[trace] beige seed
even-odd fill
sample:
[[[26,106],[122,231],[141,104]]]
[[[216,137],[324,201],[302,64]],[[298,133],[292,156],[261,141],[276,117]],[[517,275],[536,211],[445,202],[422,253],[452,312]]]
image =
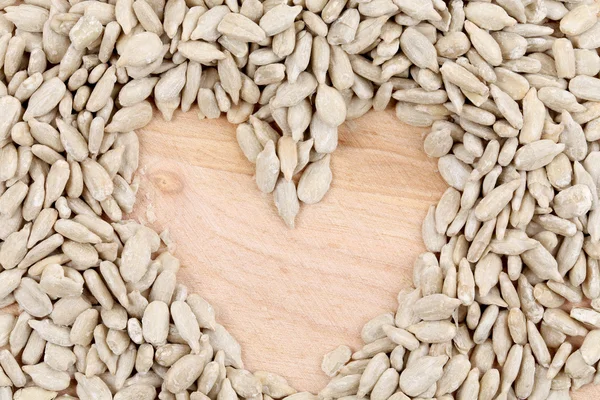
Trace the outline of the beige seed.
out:
[[[549,379],[553,379],[557,375],[564,365],[566,361],[571,354],[572,350],[572,345],[567,342],[561,345],[558,349],[555,354],[546,376]]]
[[[176,301],[171,304],[171,314],[176,327],[181,335],[191,348],[193,353],[195,354],[199,353],[200,349],[199,345],[200,333],[198,322],[189,305],[182,301]]]
[[[576,62],[575,55],[571,41],[567,39],[559,39],[554,42],[552,48],[556,63],[557,76],[560,78],[574,78],[576,74]]]
[[[569,35],[579,35],[591,28],[596,22],[599,8],[596,4],[584,5],[586,4],[576,7],[566,14],[560,22],[560,31]]]
[[[578,103],[574,94],[560,88],[547,86],[538,90],[538,97],[547,107],[555,111],[561,112],[566,110],[571,113],[581,112],[585,111],[585,107]]]
[[[22,308],[34,317],[43,317],[49,314],[52,310],[52,305],[49,298],[46,293],[44,293],[37,282],[29,278],[22,279],[18,288],[14,291],[15,299]]]
[[[278,63],[267,65],[258,67],[255,73],[254,78],[254,82],[258,85],[268,85],[280,82],[284,79],[285,75],[285,65]]]
[[[394,394],[397,389],[399,380],[399,374],[395,368],[388,368],[382,375],[377,382],[371,393],[370,398],[377,400],[381,400],[390,398]]]
[[[361,337],[365,343],[371,343],[386,336],[386,334],[383,328],[388,325],[393,323],[393,315],[390,313],[386,313],[378,316],[368,321],[363,327],[361,331]]]
[[[495,85],[491,85],[491,93],[497,106],[502,114],[507,120],[514,128],[519,129],[523,128],[524,124],[524,119],[522,114],[517,103],[508,95]]]
[[[280,173],[280,161],[275,152],[275,147],[273,141],[269,140],[265,145],[264,149],[256,156],[256,183],[260,190],[265,193],[269,193],[274,190]]]
[[[356,393],[357,388],[359,383],[360,375],[356,374],[357,375],[348,375],[341,378],[337,380],[331,381],[319,394],[319,396],[326,397],[342,397]]]
[[[549,140],[539,140],[526,145],[517,150],[514,161],[517,168],[529,171],[535,170],[549,164],[557,154],[561,153],[564,149],[564,144],[557,144]]]
[[[262,385],[262,389],[263,393],[268,395],[274,398],[281,398],[290,396],[296,393],[296,390],[291,387],[286,380],[286,379],[276,374],[263,371],[257,371],[253,374],[260,381]]]
[[[349,347],[342,345],[333,350],[325,355],[322,361],[321,368],[326,375],[332,377],[336,375],[339,371],[351,358],[352,353]]]
[[[100,271],[102,276],[108,287],[111,291],[117,300],[125,307],[129,306],[129,301],[127,297],[127,291],[123,280],[118,271],[116,265],[109,261],[104,261],[100,263]]]
[[[478,219],[482,221],[487,221],[497,216],[508,203],[511,199],[515,190],[520,186],[520,180],[514,180],[497,187],[484,197],[475,209],[475,214]]]
[[[440,15],[436,12],[432,2],[429,0],[414,1],[416,2],[408,1],[401,1],[397,4],[403,12],[418,21],[429,19],[435,21],[440,19]]]
[[[78,315],[91,308],[90,301],[82,296],[77,296],[75,297],[67,297],[60,299],[56,302],[53,310],[50,316],[51,320],[56,324],[66,326],[70,326],[74,324]],[[77,282],[82,282],[82,279],[78,275],[72,276],[72,271],[66,270],[67,274],[71,275],[70,279]]]
[[[119,400],[127,400],[134,399],[145,400],[149,400],[154,398],[156,394],[156,389],[150,385],[140,384],[134,384],[124,388],[120,390],[114,395],[114,399]]]
[[[584,359],[581,350],[577,350],[569,356],[565,364],[564,371],[567,376],[573,379],[577,379],[586,377],[594,374],[595,368],[587,364]]]
[[[527,321],[524,314],[520,309],[516,308],[512,308],[509,312],[508,317],[508,327],[511,334],[513,341],[517,344],[525,345],[527,342]]]
[[[286,180],[290,181],[293,175],[293,173],[297,165],[298,159],[296,144],[291,136],[283,136],[277,143],[277,155],[280,161],[281,166],[281,170]]]
[[[160,301],[166,303],[168,306],[171,303],[176,286],[176,278],[175,271],[167,270],[166,269],[160,272],[152,284],[152,286],[148,298],[149,302]]]
[[[294,106],[314,92],[317,87],[317,81],[312,75],[306,72],[301,72],[299,75],[297,80],[293,83],[289,82],[285,82],[279,86],[275,97],[272,102],[271,106],[277,108]]]
[[[161,345],[165,343],[167,339],[168,332],[169,310],[167,305],[159,300],[148,304],[144,313],[142,321],[143,333],[144,339],[149,343],[156,345]]]
[[[571,286],[567,283],[560,283],[552,281],[548,281],[547,284],[548,288],[565,298],[567,300],[572,302],[577,303],[581,302],[583,297],[581,291]]]
[[[322,120],[327,124],[331,126],[339,126],[346,120],[346,105],[339,91],[332,87],[322,84],[318,87],[316,99],[316,110]]]
[[[489,33],[467,20],[464,26],[470,38],[472,45],[485,60],[492,66],[499,66],[502,62],[502,53],[499,45]]]
[[[26,378],[17,362],[11,353],[7,350],[2,350],[0,353],[0,364],[2,368],[12,383],[16,387],[23,387],[26,382]]]
[[[452,147],[453,143],[450,130],[444,129],[439,129],[441,130],[433,131],[426,136],[424,143],[424,148],[425,152],[429,157],[433,157],[440,158],[444,156],[449,152]]]
[[[414,314],[413,307],[415,302],[422,296],[421,291],[418,287],[417,289],[411,290],[401,291],[398,296],[398,301],[399,305],[396,313],[395,320],[395,324],[397,327],[405,329],[414,324],[419,322],[419,318]]]
[[[492,305],[487,307],[483,313],[475,331],[473,335],[473,340],[476,344],[480,344],[485,342],[491,331],[499,313],[499,309],[496,305]],[[509,320],[509,328],[510,326],[510,318]]]
[[[295,184],[291,181],[287,181],[283,178],[279,178],[275,186],[274,195],[274,201],[280,215],[288,227],[294,227],[295,223],[295,218],[299,210],[299,204]]]
[[[547,309],[544,313],[544,321],[550,326],[568,335],[573,336],[585,336],[588,331],[585,327],[572,318],[565,312],[559,309]]]
[[[240,369],[236,369],[229,367],[227,370],[227,375],[231,382],[232,387],[236,393],[237,393],[241,396],[247,397],[249,398],[254,397],[262,393],[262,389],[261,382],[250,372],[246,370]]]
[[[357,396],[363,397],[373,389],[380,378],[383,374],[390,366],[390,362],[388,356],[384,353],[380,353],[373,357],[367,365],[360,379]]]
[[[162,51],[162,43],[157,35],[152,32],[143,32],[135,35],[130,38],[127,41],[123,49],[123,53],[117,63],[117,67],[123,67],[127,66],[134,67],[143,67],[150,64],[159,58]]]
[[[522,362],[523,354],[523,346],[516,344],[511,347],[511,348],[508,354],[503,370],[501,378],[500,387],[500,393],[507,393],[513,383],[518,376],[520,370],[520,366]]]
[[[217,351],[223,351],[226,361],[234,367],[237,368],[243,368],[243,363],[241,359],[241,346],[222,325],[216,324],[215,325],[214,329],[207,332],[206,333],[210,341],[211,346]]]
[[[93,398],[92,396],[102,400],[110,399],[112,395],[107,385],[97,376],[92,377],[88,378],[84,375],[80,373],[75,373],[75,378],[77,382],[77,393],[80,398]]]
[[[87,287],[99,303],[104,307],[108,309],[112,309],[114,302],[110,292],[102,280],[99,274],[94,270],[88,268],[83,274]]]
[[[221,33],[231,38],[245,42],[261,42],[265,40],[266,36],[265,31],[254,22],[241,14],[229,13],[223,17],[216,29]]]
[[[551,386],[551,380],[546,377],[547,369],[537,364],[535,373],[533,390],[529,398],[535,400],[546,398],[550,394]]]
[[[77,345],[86,346],[90,344],[93,338],[94,333],[94,329],[98,322],[99,314],[97,310],[90,309],[81,313],[76,319],[70,332],[70,339],[73,344]]]
[[[410,396],[416,396],[422,393],[443,376],[443,367],[448,360],[448,356],[441,356],[435,357],[425,356],[420,359],[420,362],[413,364],[405,369],[400,376],[400,387],[403,392]]]
[[[300,13],[302,11],[302,7],[298,6],[291,7],[287,5],[281,4],[267,11],[261,18],[259,24],[268,36],[273,36],[286,30],[288,27],[292,25],[295,19]]]
[[[136,79],[132,80],[120,89],[118,100],[120,104],[125,107],[132,106],[146,99],[151,94],[154,87],[159,79],[148,77],[149,78]]]
[[[122,253],[120,271],[123,278],[126,282],[137,282],[143,277],[147,270],[151,254],[151,247],[146,232],[140,229],[126,242]]]
[[[460,262],[458,270],[457,281],[457,294],[463,305],[470,305],[474,301],[475,293],[475,285],[474,276],[469,263],[464,257]]]
[[[590,325],[597,328],[600,324],[600,314],[593,310],[585,308],[573,308],[571,311],[571,318],[577,321]]]
[[[591,192],[587,186],[579,184],[580,185],[575,185],[559,193],[554,200],[554,209],[558,216],[566,219],[580,216],[586,213],[591,208],[592,200]]]
[[[60,346],[71,346],[72,344],[69,337],[69,330],[68,328],[56,325],[52,322],[47,319],[41,321],[33,320],[28,321],[29,325],[45,340],[50,343],[56,344]]]
[[[109,133],[116,132],[128,132],[145,126],[149,122],[152,117],[152,107],[148,102],[144,101],[135,105],[121,108],[120,110],[115,113],[110,123],[106,126],[105,131]]]
[[[543,307],[539,304],[536,301],[533,294],[533,288],[524,275],[518,276],[518,291],[519,297],[521,304],[522,309],[527,318],[537,323],[542,319],[544,311]]]
[[[382,352],[391,351],[397,347],[396,343],[387,338],[379,339],[362,347],[359,351],[355,352],[352,357],[355,360],[362,360],[366,359],[371,358],[376,354]]]
[[[65,372],[76,363],[76,356],[70,349],[50,343],[49,342],[46,346],[44,357],[44,362],[50,367],[55,370]]]
[[[383,326],[383,330],[389,339],[398,344],[411,351],[417,349],[419,345],[418,340],[409,332],[405,330],[400,328],[396,328],[390,325]]]
[[[403,33],[400,39],[400,45],[404,53],[413,63],[421,68],[429,68],[434,72],[438,72],[439,68],[436,58],[436,49],[424,35],[416,29],[412,28],[408,28]]]
[[[443,321],[424,321],[408,327],[408,331],[414,334],[420,342],[431,343],[441,343],[452,339],[456,336],[457,328],[449,322]]]
[[[0,317],[0,330],[1,328],[0,337],[0,342],[4,346],[8,344],[10,335],[15,323],[15,317],[10,314],[2,314]]]
[[[380,34],[383,26],[388,19],[388,16],[381,16],[377,18],[367,18],[359,23],[354,39],[350,43],[342,45],[343,50],[350,54],[357,54],[366,49],[375,41]]]
[[[43,83],[35,93],[29,98],[28,106],[22,118],[26,121],[31,118],[39,117],[49,112],[57,105],[64,95],[66,90],[65,84],[58,78],[53,78]]]
[[[415,302],[413,309],[415,315],[424,320],[443,320],[450,317],[459,305],[461,300],[449,298],[448,296],[441,294],[434,294],[422,298]]]
[[[298,198],[306,204],[313,204],[319,202],[329,190],[332,178],[332,174],[330,168],[330,155],[327,155],[320,160],[310,164],[305,170],[298,184]]]
[[[548,288],[548,286],[544,283],[540,283],[535,286],[534,291],[534,295],[537,301],[545,307],[554,308],[560,307],[566,301],[563,297]]]
[[[84,226],[72,220],[60,219],[55,222],[54,229],[64,237],[72,240],[79,243],[99,243],[103,240]]]
[[[438,398],[446,394],[452,393],[459,389],[467,377],[471,368],[471,364],[466,356],[459,354],[451,358],[444,367],[444,374],[437,383],[436,395]]]
[[[55,371],[44,363],[33,366],[24,366],[24,370],[32,379],[35,384],[40,386],[44,389],[55,390],[63,390],[68,386],[70,379],[67,373]],[[39,394],[37,394],[35,398],[39,398]]]
[[[478,25],[480,28],[490,30],[501,30],[506,27],[515,25],[517,21],[509,16],[507,12],[501,7],[494,4],[484,3],[477,4],[475,3],[469,3],[465,8],[465,15],[468,20]]]
[[[207,302],[199,296],[195,294],[191,294],[191,295],[187,297],[186,302],[190,307],[196,318],[201,328],[209,329],[214,330],[215,326],[215,315],[213,307]]]
[[[169,391],[177,393],[187,389],[200,375],[205,364],[204,356],[200,355],[186,355],[179,360],[169,369],[165,378],[165,386]]]
[[[535,376],[535,360],[532,354],[531,349],[527,344],[524,348],[523,355],[520,367],[519,374],[515,382],[515,393],[518,397],[527,398],[529,397],[533,389]]]
[[[16,321],[8,339],[11,354],[16,355],[25,347],[32,332],[32,329],[29,325],[29,321],[33,319],[31,315],[26,312],[22,312],[18,317]]]

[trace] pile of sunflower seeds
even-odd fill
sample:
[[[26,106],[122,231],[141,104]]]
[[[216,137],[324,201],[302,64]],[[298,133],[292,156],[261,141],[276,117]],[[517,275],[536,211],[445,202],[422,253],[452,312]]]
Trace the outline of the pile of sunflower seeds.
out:
[[[118,0],[114,1],[0,0],[0,307],[18,304],[19,314],[0,314],[0,400],[73,399],[63,393],[73,384],[80,400],[213,400],[418,399],[453,400],[568,399],[570,391],[600,380],[600,143],[600,38],[599,5],[591,0],[497,0],[493,1],[427,0],[243,0]],[[150,98],[168,121],[179,106],[185,112],[197,102],[200,118],[218,118],[223,112],[237,127],[237,138],[244,155],[256,165],[256,184],[262,192],[272,193],[282,219],[293,227],[300,203],[320,202],[331,184],[330,155],[338,144],[337,128],[345,121],[385,107],[393,100],[400,121],[431,129],[424,142],[425,152],[438,160],[439,172],[449,186],[437,205],[430,208],[421,228],[427,251],[414,262],[413,287],[398,294],[399,310],[375,317],[362,329],[363,348],[355,352],[342,345],[324,357],[322,368],[333,380],[317,395],[296,392],[280,375],[244,370],[239,343],[216,321],[213,307],[175,280],[180,265],[156,232],[124,217],[132,211],[138,187],[139,141],[135,132],[150,122],[153,112]]]

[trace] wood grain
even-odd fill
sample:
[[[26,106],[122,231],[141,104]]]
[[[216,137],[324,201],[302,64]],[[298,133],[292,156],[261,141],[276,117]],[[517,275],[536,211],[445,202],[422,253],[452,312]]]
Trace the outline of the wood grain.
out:
[[[422,131],[402,124],[389,112],[370,113],[361,119],[347,122],[340,130],[340,145],[332,160],[334,179],[331,190],[320,204],[301,208],[295,231],[287,229],[278,217],[270,195],[264,195],[257,190],[253,178],[253,166],[243,157],[235,139],[235,128],[225,120],[199,121],[193,113],[177,113],[173,122],[165,122],[158,117],[140,133],[142,149],[140,195],[136,215],[142,218],[155,213],[158,219],[152,225],[158,229],[168,228],[177,244],[177,254],[185,265],[178,277],[192,290],[198,292],[215,306],[219,319],[242,344],[246,367],[252,370],[268,370],[282,374],[299,390],[319,391],[328,381],[320,369],[322,355],[341,344],[360,348],[360,329],[365,322],[377,315],[394,310],[398,291],[409,285],[413,259],[424,249],[420,236],[420,226],[428,206],[436,202],[446,186],[436,171],[437,163],[422,152]],[[599,399],[600,390],[591,388],[574,395],[576,400]]]

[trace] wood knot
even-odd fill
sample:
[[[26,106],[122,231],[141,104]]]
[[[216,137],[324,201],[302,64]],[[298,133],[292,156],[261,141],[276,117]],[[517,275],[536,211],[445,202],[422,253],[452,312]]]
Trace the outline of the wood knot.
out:
[[[161,192],[166,193],[178,193],[183,191],[184,184],[180,176],[174,172],[170,171],[158,171],[150,174],[149,178],[153,185],[158,188]]]

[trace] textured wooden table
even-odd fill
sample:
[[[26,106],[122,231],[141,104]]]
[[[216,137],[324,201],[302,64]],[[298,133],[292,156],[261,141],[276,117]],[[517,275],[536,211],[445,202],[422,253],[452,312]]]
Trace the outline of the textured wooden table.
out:
[[[160,117],[140,132],[142,181],[136,215],[146,218],[147,214],[156,214],[157,220],[151,225],[158,229],[168,228],[177,245],[176,254],[185,264],[178,278],[214,305],[220,322],[228,327],[242,345],[246,367],[252,370],[264,369],[282,374],[299,390],[319,391],[328,380],[319,368],[323,354],[343,343],[357,350],[360,346],[360,329],[368,319],[397,308],[396,293],[409,284],[413,259],[424,250],[420,236],[420,226],[429,205],[436,202],[446,186],[436,170],[437,162],[427,158],[422,149],[423,131],[401,124],[390,112],[372,113],[358,120],[348,122],[340,129],[340,145],[332,159],[334,180],[331,190],[320,204],[301,208],[295,230],[288,230],[278,217],[271,195],[264,195],[257,190],[253,177],[253,166],[243,156],[237,145],[234,127],[225,120],[199,121],[193,112],[176,114],[173,122],[164,122]],[[600,399],[600,389],[589,388],[574,395],[577,400]]]

